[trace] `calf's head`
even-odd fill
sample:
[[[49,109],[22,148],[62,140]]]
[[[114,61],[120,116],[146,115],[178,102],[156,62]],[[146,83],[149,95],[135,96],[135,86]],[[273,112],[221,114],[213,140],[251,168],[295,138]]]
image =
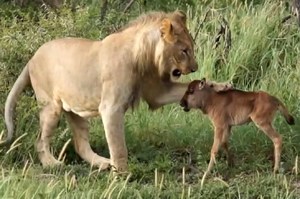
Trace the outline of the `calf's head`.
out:
[[[201,99],[202,95],[206,93],[202,92],[206,85],[206,79],[204,78],[201,80],[195,80],[190,83],[185,93],[180,102],[180,106],[181,106],[185,109],[183,110],[187,112],[192,108],[199,108],[199,99]]]

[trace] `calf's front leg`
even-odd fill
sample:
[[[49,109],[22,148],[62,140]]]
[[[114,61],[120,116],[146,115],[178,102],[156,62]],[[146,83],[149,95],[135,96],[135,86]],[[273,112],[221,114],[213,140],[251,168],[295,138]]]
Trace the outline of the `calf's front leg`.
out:
[[[219,150],[222,140],[223,134],[226,129],[225,129],[221,127],[215,127],[214,136],[213,146],[212,146],[211,150],[210,161],[208,166],[202,178],[201,183],[201,187],[203,187],[205,179],[212,169],[213,166],[216,162],[216,156]]]

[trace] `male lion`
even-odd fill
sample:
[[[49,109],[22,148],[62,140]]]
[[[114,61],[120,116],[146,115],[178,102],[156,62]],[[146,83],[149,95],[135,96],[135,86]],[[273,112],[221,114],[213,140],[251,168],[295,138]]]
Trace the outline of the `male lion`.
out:
[[[215,157],[218,152],[220,145],[222,146],[226,153],[228,161],[228,164],[232,164],[233,159],[232,158],[228,148],[228,141],[230,134],[231,127],[235,125],[241,125],[253,121],[272,141],[274,145],[274,155],[275,159],[274,168],[274,172],[277,172],[279,168],[282,145],[282,139],[281,135],[277,133],[272,124],[276,111],[279,110],[285,118],[288,124],[293,125],[294,123],[294,119],[288,111],[281,101],[265,92],[261,91],[255,92],[247,92],[234,89],[230,89],[226,91],[216,92],[209,83],[207,85],[205,78],[201,80],[195,80],[191,82],[180,102],[181,106],[183,106],[185,111],[188,111],[192,108],[199,108],[203,113],[208,115],[214,126],[214,140],[211,152],[210,161],[207,169],[202,179],[202,186],[206,176],[212,168],[215,162]]]
[[[186,15],[179,10],[172,13],[155,12],[144,15],[133,21],[119,31],[108,36],[101,41],[95,41],[78,38],[68,38],[53,40],[42,45],[27,64],[15,83],[7,98],[5,106],[5,120],[8,131],[8,135],[2,145],[11,143],[14,129],[13,118],[18,97],[27,85],[31,85],[34,90],[40,109],[40,124],[41,132],[36,144],[38,156],[43,166],[51,166],[59,163],[50,152],[49,141],[58,122],[60,114],[64,112],[73,133],[76,152],[86,161],[103,169],[107,168],[111,164],[118,172],[127,170],[128,155],[124,135],[124,115],[128,107],[132,106],[142,98],[154,109],[169,103],[178,102],[186,89],[188,84],[173,82],[173,79],[179,78],[181,74],[188,74],[197,70],[197,64],[194,57],[193,41],[186,27]],[[94,153],[90,146],[87,118],[101,115],[111,159],[104,158]]]

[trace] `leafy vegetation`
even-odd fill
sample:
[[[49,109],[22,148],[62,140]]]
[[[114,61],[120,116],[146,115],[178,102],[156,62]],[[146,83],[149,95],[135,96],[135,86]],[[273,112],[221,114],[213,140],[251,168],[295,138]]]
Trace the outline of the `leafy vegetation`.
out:
[[[286,5],[276,1],[192,1],[177,0],[167,1],[147,1],[137,0],[127,12],[123,12],[125,4],[110,1],[104,20],[100,19],[100,1],[81,1],[74,5],[67,1],[59,10],[33,5],[18,7],[9,2],[1,3],[0,8],[0,110],[4,110],[5,99],[16,78],[29,59],[41,44],[55,38],[73,36],[94,39],[101,39],[141,13],[151,10],[163,10],[170,11],[178,8],[186,11],[189,17],[188,26],[193,36],[200,30],[195,40],[197,48],[197,58],[200,68],[197,72],[183,78],[184,81],[204,77],[220,81],[232,81],[237,88],[251,90],[265,90],[281,99],[296,118],[296,126],[288,126],[280,115],[274,124],[284,138],[281,173],[275,176],[272,173],[272,144],[266,136],[251,124],[234,128],[231,140],[231,149],[235,155],[235,166],[229,169],[221,155],[213,172],[202,190],[200,186],[201,177],[206,168],[213,137],[211,124],[208,119],[197,111],[186,113],[177,105],[170,105],[154,112],[149,111],[146,105],[142,103],[136,111],[128,111],[126,118],[126,137],[129,154],[129,165],[131,174],[117,179],[113,178],[110,172],[98,172],[82,161],[75,153],[71,142],[67,147],[64,155],[65,166],[52,169],[42,169],[33,146],[38,132],[38,111],[32,90],[28,89],[21,98],[18,105],[16,122],[17,126],[16,134],[19,139],[9,148],[0,148],[1,175],[0,180],[0,198],[7,198],[300,198],[299,157],[300,150],[300,100],[300,39],[299,28],[294,18],[282,24],[282,19],[290,13]],[[91,142],[95,151],[108,157],[108,151],[100,118],[91,120]],[[58,157],[63,146],[72,137],[63,117],[52,143],[52,151]],[[226,41],[222,38],[218,47],[214,48],[216,36],[219,30],[222,17],[226,20],[231,31],[232,43],[230,49],[226,51]],[[1,113],[0,118],[0,130],[5,130],[4,119]]]

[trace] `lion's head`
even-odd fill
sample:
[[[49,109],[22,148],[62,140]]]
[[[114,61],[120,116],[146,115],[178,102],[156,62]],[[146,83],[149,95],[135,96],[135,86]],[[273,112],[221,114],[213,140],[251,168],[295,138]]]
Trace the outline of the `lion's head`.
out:
[[[163,18],[160,23],[160,41],[157,50],[159,52],[160,56],[157,57],[159,61],[158,62],[159,71],[161,76],[166,77],[179,78],[183,74],[185,75],[191,72],[195,72],[198,68],[195,58],[194,53],[194,47],[192,38],[187,29],[186,24],[186,16],[183,12],[179,11],[175,11],[175,12],[168,14],[167,17]]]
[[[133,53],[137,68],[142,73],[154,68],[148,66],[154,66],[161,78],[167,80],[179,78],[183,74],[188,74],[197,70],[198,67],[194,55],[194,49],[193,40],[186,26],[186,15],[180,11],[176,11],[171,13],[157,12],[151,12],[143,15],[130,23],[121,30],[124,31],[128,30],[127,34],[135,35],[135,41],[131,47],[133,49]]]

